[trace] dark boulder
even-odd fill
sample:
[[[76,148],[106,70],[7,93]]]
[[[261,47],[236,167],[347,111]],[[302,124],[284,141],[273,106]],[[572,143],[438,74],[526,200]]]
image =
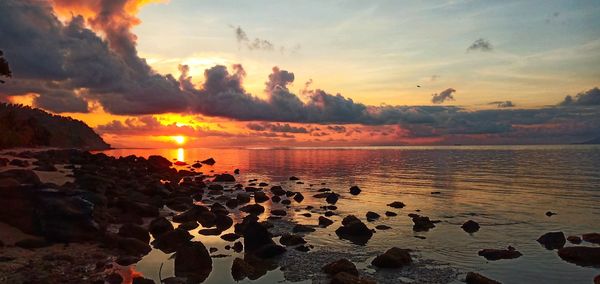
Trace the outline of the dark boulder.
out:
[[[270,244],[274,244],[271,233],[261,224],[253,220],[248,219],[245,224],[245,228],[242,233],[244,240],[244,246],[247,252],[251,252],[258,249],[263,246]]]
[[[480,228],[479,224],[476,222],[472,220],[469,220],[465,222],[461,227],[465,232],[472,233],[477,232]]]
[[[399,268],[408,265],[412,264],[412,259],[409,253],[411,250],[396,248],[398,247],[393,247],[388,250],[383,254],[377,256],[371,263],[373,265],[380,268]]]
[[[478,251],[478,255],[482,256],[488,260],[492,260],[493,261],[503,259],[513,259],[522,256],[522,254],[518,251],[513,248],[513,247],[510,246],[506,249],[485,249]]]
[[[389,206],[390,206],[390,207],[399,209],[405,207],[405,204],[401,202],[397,201],[393,202],[389,204],[386,205]]]
[[[581,237],[577,236],[568,236],[567,239],[570,243],[575,244],[581,244],[582,240]]]
[[[280,186],[272,186],[270,190],[272,194],[274,194],[276,196],[281,196],[286,194],[286,191]]]
[[[417,232],[426,231],[430,229],[435,227],[435,224],[428,218],[429,217],[416,215],[412,217],[412,220],[414,224],[413,226],[413,230]]]
[[[298,177],[292,176],[288,179],[292,181],[300,180]]]
[[[175,255],[174,267],[175,269],[175,276],[180,277],[185,277],[197,283],[202,282],[207,278],[212,270],[212,259],[204,244],[198,241],[190,242],[180,246]]]
[[[233,233],[229,233],[227,234],[221,235],[221,239],[225,240],[226,241],[232,242],[240,238],[241,236],[237,234]]]
[[[343,239],[346,239],[356,244],[362,245],[366,244],[373,234],[373,231],[368,228],[365,224],[353,215],[349,215],[342,220],[342,226],[335,231],[338,236]]]
[[[563,232],[550,232],[540,236],[537,240],[537,242],[543,245],[545,248],[550,250],[557,249],[564,247],[566,240],[565,236]]]
[[[265,193],[260,191],[256,191],[254,194],[254,199],[256,203],[260,203],[265,202],[269,200],[269,198]]]
[[[255,215],[259,215],[263,213],[264,213],[265,210],[264,207],[258,204],[252,204],[241,207],[239,210],[241,210],[240,211]]]
[[[180,229],[173,229],[175,230],[168,231],[162,234],[156,239],[152,243],[155,248],[157,248],[166,253],[171,253],[177,250],[179,246],[186,243],[194,237],[187,231]]]
[[[345,272],[342,272],[335,274],[332,278],[330,283],[333,284],[375,284],[377,283],[373,280],[364,278]]]
[[[380,218],[380,215],[377,213],[370,211],[366,213],[366,217],[368,221],[372,221],[377,219]]]
[[[296,233],[305,233],[314,232],[315,230],[313,227],[301,224],[296,224],[292,229],[293,232]]]
[[[149,226],[149,230],[153,237],[157,238],[164,233],[174,230],[174,228],[172,224],[167,219],[163,217],[159,217],[151,221]]]
[[[190,221],[188,222],[182,223],[176,228],[181,229],[188,231],[195,229],[200,225],[195,221]]]
[[[304,200],[304,196],[299,192],[295,193],[295,194],[293,198],[295,201],[299,203],[303,201]]]
[[[377,225],[375,228],[378,230],[386,230],[391,229],[391,227],[386,225],[380,224],[382,225]]]
[[[493,280],[482,275],[474,272],[468,272],[466,276],[465,282],[468,284],[501,284],[500,282]]]
[[[216,228],[211,228],[213,229],[202,229],[197,232],[201,235],[210,236],[217,236],[221,234],[222,232],[223,231]]]
[[[588,233],[582,235],[582,238],[584,241],[596,244],[600,244],[600,233]]]
[[[217,162],[212,158],[209,158],[207,159],[200,162],[200,163],[209,165],[213,165]]]
[[[397,213],[389,211],[386,211],[385,214],[386,216],[391,217],[397,216]]]
[[[349,192],[353,195],[359,195],[361,193],[361,189],[357,186],[352,186],[351,188],[350,186]]]
[[[235,182],[235,178],[233,175],[224,173],[225,174],[216,175],[214,179],[213,178],[213,182]]]
[[[288,213],[284,210],[278,209],[274,209],[276,210],[271,210],[271,215],[278,216],[286,216],[287,214]]]
[[[155,282],[153,280],[149,279],[139,276],[138,277],[134,277],[132,280],[132,284],[155,284]],[[165,279],[164,283],[167,284],[173,284],[171,283],[167,283],[169,282]]]
[[[139,256],[148,254],[152,250],[148,243],[139,240],[135,238],[129,238],[117,237],[117,245],[119,249],[128,255]]]
[[[358,276],[360,274],[359,273],[355,265],[350,261],[346,259],[340,259],[338,260],[330,263],[322,267],[322,270],[326,273],[330,275],[334,275],[338,273],[343,272],[349,273],[349,274]]]
[[[332,224],[333,224],[333,221],[331,219],[321,216],[319,216],[318,220],[320,228],[321,227],[327,227]]]
[[[249,263],[244,260],[240,258],[235,258],[233,262],[231,270],[231,274],[232,276],[235,281],[239,281],[244,279],[247,277],[252,278],[252,276],[256,273],[254,268]]]
[[[339,199],[339,195],[335,193],[330,193],[326,198],[326,202],[330,204],[336,204]]]
[[[150,235],[148,231],[142,227],[134,224],[126,224],[122,225],[118,232],[118,235],[125,238],[134,238],[146,243],[150,242]]]
[[[287,233],[285,233],[281,236],[280,241],[280,243],[285,246],[293,246],[301,244],[305,244],[306,242],[301,236]]]
[[[558,254],[563,260],[582,266],[596,266],[600,265],[600,247],[587,247],[580,246],[576,247],[565,247],[558,250]]]
[[[253,253],[258,257],[263,259],[270,258],[280,255],[286,252],[287,251],[285,247],[278,245],[274,243],[270,243],[262,246],[254,251]]]

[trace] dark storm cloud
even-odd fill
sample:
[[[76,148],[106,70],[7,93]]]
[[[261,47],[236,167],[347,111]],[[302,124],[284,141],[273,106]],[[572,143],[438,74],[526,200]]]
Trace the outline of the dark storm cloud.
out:
[[[443,103],[448,100],[454,100],[453,93],[457,92],[456,91],[456,90],[452,88],[449,88],[443,91],[438,94],[436,93],[432,95],[432,97],[431,102],[435,104],[439,104]]]
[[[489,105],[495,105],[499,108],[511,108],[517,106],[511,101],[493,101],[495,102],[490,102]]]
[[[481,38],[473,42],[467,49],[467,51],[479,51],[488,52],[493,50],[493,46],[492,45],[488,40]]]
[[[564,100],[559,104],[565,106],[600,106],[600,89],[596,87],[589,90],[578,94],[573,97],[569,95],[566,96]]]
[[[346,128],[345,126],[337,125],[331,125],[327,126],[327,129],[331,130],[338,133],[342,133],[346,132]]]
[[[310,132],[304,127],[293,126],[287,123],[274,123],[263,122],[259,123],[248,123],[246,126],[248,129],[256,131],[266,131],[284,133],[306,133]]]

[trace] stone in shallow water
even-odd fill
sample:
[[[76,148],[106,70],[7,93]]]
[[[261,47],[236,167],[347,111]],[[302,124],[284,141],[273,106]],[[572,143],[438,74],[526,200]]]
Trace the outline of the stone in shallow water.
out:
[[[558,254],[563,260],[582,266],[596,266],[600,265],[600,247],[565,247],[558,250]]]
[[[330,263],[324,266],[322,269],[325,273],[332,275],[334,275],[340,272],[345,272],[354,275],[358,275],[359,273],[355,265],[350,261],[346,259],[340,259],[338,260]]]
[[[506,249],[485,249],[478,251],[478,255],[482,256],[488,260],[492,260],[492,261],[496,260],[505,259],[513,259],[522,256],[522,254],[518,251],[513,248],[513,247],[510,246]]]
[[[465,222],[461,227],[465,232],[472,233],[477,232],[480,228],[479,224],[476,222],[472,220],[469,220]]]
[[[545,248],[550,250],[555,249],[559,249],[565,246],[566,240],[563,232],[550,232],[540,236],[537,240],[537,242],[543,245]]]
[[[493,280],[482,275],[474,272],[468,272],[466,276],[466,280],[465,280],[467,284],[501,284],[500,282]]]
[[[175,269],[175,275],[178,277],[185,277],[201,282],[205,280],[212,270],[212,260],[205,246],[201,242],[198,241],[194,242],[190,242],[184,245],[180,246],[176,253],[174,265]]]
[[[373,265],[380,268],[399,268],[408,265],[412,264],[412,259],[409,253],[410,250],[397,248],[398,247],[393,247],[388,250],[383,254],[377,256],[371,263]]]

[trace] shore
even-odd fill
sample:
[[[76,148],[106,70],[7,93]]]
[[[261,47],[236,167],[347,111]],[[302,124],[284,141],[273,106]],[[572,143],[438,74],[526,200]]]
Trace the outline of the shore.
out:
[[[304,192],[286,190],[286,183],[305,183],[294,175],[276,185],[257,180],[241,181],[235,168],[229,173],[200,173],[216,161],[209,159],[189,164],[173,162],[161,156],[116,158],[74,150],[53,150],[0,152],[0,235],[2,258],[0,262],[0,282],[21,283],[27,282],[40,283],[157,283],[130,268],[154,249],[174,255],[174,276],[159,279],[166,283],[199,283],[205,280],[215,268],[212,259],[222,257],[234,257],[226,252],[218,252],[192,237],[189,231],[198,230],[201,235],[215,235],[231,243],[230,250],[242,254],[234,259],[230,270],[234,280],[257,279],[279,267],[287,281],[312,281],[318,283],[396,283],[400,282],[439,283],[462,281],[469,283],[498,283],[477,273],[459,270],[442,263],[420,257],[419,252],[406,248],[391,247],[387,249],[358,254],[346,248],[314,247],[307,240],[312,232],[331,226],[337,228],[333,237],[345,240],[350,244],[368,246],[372,234],[390,229],[383,225],[372,227],[368,222],[385,216],[391,218],[406,218],[402,201],[391,201],[386,212],[369,212],[364,216],[338,216],[336,202],[343,196],[331,191],[324,185],[310,185],[311,190]],[[557,250],[559,256],[569,261],[583,265],[597,265],[599,248],[582,245],[577,249],[563,248],[565,235],[551,234],[538,241]],[[290,217],[290,211],[301,207],[305,197],[317,198],[323,204],[316,208],[303,207],[303,214],[314,219],[314,225],[302,225]],[[518,258],[520,253],[515,248],[482,248],[479,254],[489,260]],[[434,229],[437,221],[415,213],[409,213],[415,231]],[[466,232],[475,233],[480,227],[476,222],[467,222],[461,226]],[[359,186],[347,189],[351,195],[362,194]],[[582,236],[586,242],[595,243],[597,235]],[[282,205],[281,210],[271,207],[274,203]]]

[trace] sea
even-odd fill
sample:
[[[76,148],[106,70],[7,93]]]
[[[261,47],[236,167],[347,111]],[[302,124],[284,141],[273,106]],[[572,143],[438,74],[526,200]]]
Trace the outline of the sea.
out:
[[[171,160],[192,163],[212,157],[217,161],[213,166],[205,165],[197,171],[207,175],[239,170],[236,181],[245,185],[253,178],[271,185],[282,185],[285,189],[302,192],[306,199],[300,203],[292,202],[287,217],[303,224],[315,225],[324,201],[311,197],[321,188],[326,187],[340,194],[333,225],[304,236],[313,249],[308,254],[330,249],[367,255],[367,259],[359,266],[377,273],[368,263],[376,254],[394,246],[413,250],[417,261],[430,261],[457,270],[458,275],[454,282],[460,283],[467,271],[475,271],[503,283],[592,283],[595,276],[600,274],[599,267],[582,267],[562,260],[555,250],[544,249],[535,239],[548,232],[561,231],[567,236],[600,231],[600,145],[567,145],[529,146],[451,146],[292,148],[192,148],[154,149],[114,149],[103,152],[114,157],[133,155],[144,156],[161,155]],[[218,237],[198,235],[198,229],[189,232],[208,247],[215,247],[225,257],[213,258],[213,270],[204,283],[287,283],[285,268],[275,268],[259,279],[236,282],[231,275],[231,264],[234,258],[244,256],[223,248],[229,244]],[[343,217],[350,214],[358,216],[371,228],[383,224],[392,229],[376,232],[366,245],[357,245],[337,237],[334,232]],[[154,250],[130,270],[157,281],[173,275],[174,259],[158,250]],[[489,261],[477,254],[479,250],[487,248],[505,248],[510,245],[524,254],[517,259]],[[441,221],[428,232],[413,232],[410,212]],[[482,226],[478,232],[468,234],[460,228],[466,220],[474,220]],[[365,215],[370,210],[383,216],[374,222],[367,222]],[[386,205],[393,201],[401,201],[407,205],[401,209],[394,209]],[[349,188],[356,185],[363,189],[359,195],[350,195]],[[286,207],[269,202],[263,204],[267,210]],[[311,217],[302,216],[308,205],[314,206]],[[395,211],[399,216],[386,218],[384,211]],[[297,176],[302,183],[290,182],[289,176]],[[233,219],[239,222],[243,216],[234,214]],[[420,282],[409,277],[404,282]],[[547,211],[556,212],[551,217],[545,215]],[[599,246],[583,242],[587,246]]]

